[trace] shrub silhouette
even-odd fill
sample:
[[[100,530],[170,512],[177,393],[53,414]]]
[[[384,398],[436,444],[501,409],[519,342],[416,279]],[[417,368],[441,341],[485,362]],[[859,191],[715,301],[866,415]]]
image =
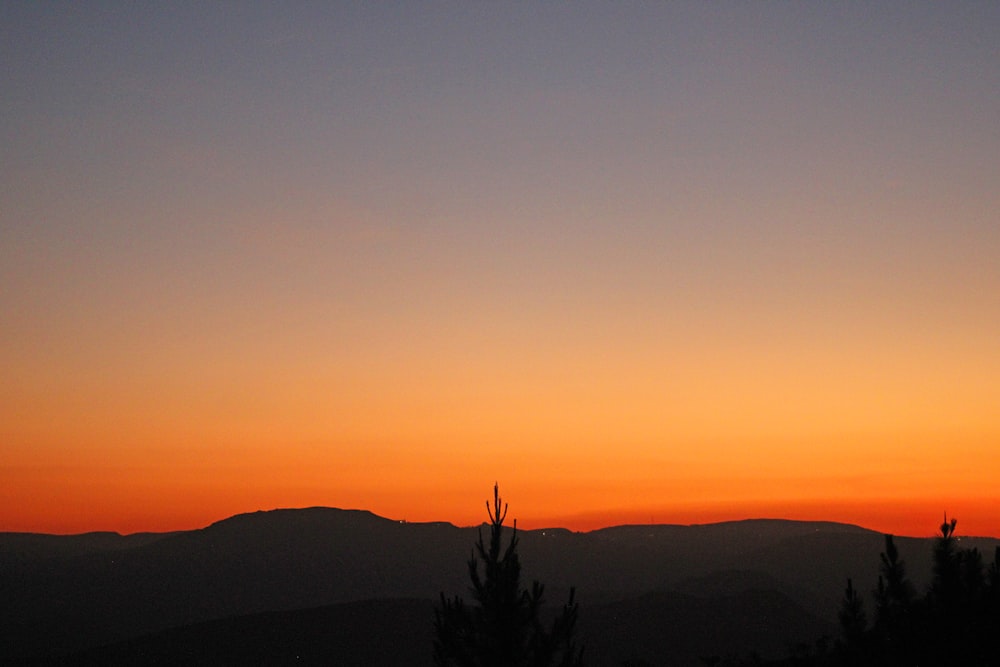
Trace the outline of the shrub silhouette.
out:
[[[460,667],[575,667],[582,664],[581,653],[575,648],[574,637],[577,609],[574,589],[570,591],[569,599],[547,629],[541,619],[544,586],[535,580],[529,590],[522,590],[520,581],[521,567],[517,551],[518,539],[515,519],[507,547],[503,547],[503,524],[507,514],[507,505],[503,503],[495,484],[493,506],[487,501],[487,510],[490,520],[488,545],[484,541],[482,529],[468,564],[474,606],[467,606],[459,595],[449,600],[442,592],[439,607],[435,609],[434,657],[436,665]],[[480,574],[480,560],[484,568]]]

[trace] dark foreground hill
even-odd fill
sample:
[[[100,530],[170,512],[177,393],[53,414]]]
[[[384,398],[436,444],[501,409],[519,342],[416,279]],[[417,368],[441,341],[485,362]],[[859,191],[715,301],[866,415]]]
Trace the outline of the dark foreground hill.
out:
[[[439,523],[401,523],[360,511],[317,508],[243,514],[199,530],[161,535],[119,536],[106,534],[64,537],[0,533],[0,656],[15,658],[65,655],[191,624],[263,613],[314,609],[293,623],[303,628],[348,627],[333,617],[323,621],[307,614],[341,613],[346,602],[410,599],[429,608],[440,592],[464,594],[468,587],[466,563],[478,530]],[[522,531],[519,549],[526,579],[546,582],[548,600],[561,601],[570,585],[575,585],[581,606],[581,627],[596,665],[604,642],[648,642],[656,655],[672,646],[675,654],[700,635],[717,643],[715,635],[769,637],[778,649],[797,638],[796,620],[814,618],[802,632],[832,627],[845,580],[874,581],[883,537],[852,525],[767,520],[696,526],[628,526],[583,533],[555,530]],[[930,540],[901,539],[897,542],[917,585],[929,570]],[[362,627],[377,630],[375,642],[394,627],[405,627],[407,615],[390,623],[387,610],[376,625],[354,623],[351,637],[365,637]],[[426,631],[412,629],[413,644],[427,648]],[[982,552],[991,553],[998,540],[980,540]],[[776,619],[756,627],[746,618]],[[672,620],[679,616],[700,620],[692,624]]]
[[[345,667],[432,666],[433,601],[429,600],[394,599],[362,601],[291,611],[269,612],[210,621],[166,630],[65,656],[24,660],[19,664],[39,666],[56,665],[69,667],[129,665],[169,666],[268,665],[337,665]]]
[[[431,667],[434,601],[406,599],[361,601],[302,610],[271,612],[206,622],[163,631],[66,656],[23,660],[22,665],[80,667],[121,665],[186,666],[249,665],[337,665],[343,667]],[[579,638],[591,665],[621,665],[629,662],[653,665],[689,666],[704,664],[703,658],[756,654],[766,657],[784,656],[795,643],[806,642],[833,631],[831,625],[815,617],[778,592],[748,591],[731,597],[703,598],[677,593],[653,593],[634,599],[588,607],[580,617]]]

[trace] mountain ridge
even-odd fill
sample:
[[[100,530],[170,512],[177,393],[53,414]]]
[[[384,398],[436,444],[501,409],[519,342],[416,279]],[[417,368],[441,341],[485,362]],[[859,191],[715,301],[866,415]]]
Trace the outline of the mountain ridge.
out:
[[[281,507],[240,512],[199,527],[162,531],[148,531],[124,532],[109,530],[97,530],[74,533],[50,533],[38,531],[0,531],[0,539],[4,536],[45,536],[58,538],[109,537],[147,537],[165,536],[202,530],[255,517],[296,513],[328,512],[364,516],[388,522],[409,525],[427,525],[448,526],[456,528],[475,528],[483,524],[456,524],[445,520],[415,521],[395,519],[380,515],[370,510],[355,508],[342,508],[331,506],[306,506],[302,507]],[[679,528],[718,527],[751,523],[758,524],[787,524],[810,525],[834,528],[853,529],[881,534],[880,531],[849,523],[824,520],[801,520],[770,517],[748,517],[741,519],[686,524],[680,523],[626,523],[600,527],[588,530],[576,530],[556,525],[528,529],[518,528],[519,532],[554,531],[559,530],[579,534],[597,533],[610,530],[655,527]],[[988,538],[990,536],[969,536]]]
[[[0,645],[9,656],[59,655],[192,623],[272,611],[285,611],[377,599],[436,599],[442,593],[468,595],[467,563],[480,527],[460,527],[444,522],[401,522],[366,511],[316,507],[243,513],[191,531],[113,537],[107,533],[70,536],[0,533],[0,586],[6,601],[0,612]],[[692,592],[690,582],[730,571],[754,571],[753,577],[713,580],[715,597],[739,593],[747,581],[759,581],[827,622],[833,622],[846,579],[875,582],[883,535],[851,524],[751,519],[689,526],[664,524],[620,526],[583,532],[555,529],[518,530],[524,579],[545,582],[547,600],[560,601],[575,586],[581,604],[594,607],[637,598],[656,591]],[[917,587],[930,569],[930,540],[899,537],[897,544]],[[970,546],[981,543],[983,552],[991,551],[1000,541],[966,538]]]

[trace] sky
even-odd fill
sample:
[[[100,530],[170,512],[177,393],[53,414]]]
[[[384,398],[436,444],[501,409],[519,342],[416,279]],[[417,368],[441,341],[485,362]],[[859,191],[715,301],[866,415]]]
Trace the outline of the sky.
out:
[[[697,523],[757,517],[843,521],[897,534],[932,535],[945,511],[959,519],[958,533],[1000,536],[1000,41],[1000,3],[923,3],[49,3],[0,3],[0,474],[0,531],[62,532],[191,530],[243,511],[316,505],[367,509],[392,519],[479,524],[495,480],[521,527],[565,526],[579,530],[624,523]]]

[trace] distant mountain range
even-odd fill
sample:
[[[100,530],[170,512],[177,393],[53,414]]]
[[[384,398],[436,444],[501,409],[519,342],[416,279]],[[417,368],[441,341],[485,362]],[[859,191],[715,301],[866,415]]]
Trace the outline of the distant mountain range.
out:
[[[365,511],[312,508],[241,514],[199,530],[122,536],[111,533],[60,536],[0,532],[0,657],[28,663],[118,664],[303,664],[430,665],[433,606],[440,593],[468,596],[467,564],[478,530],[444,523],[405,523],[382,518]],[[787,652],[792,645],[836,633],[836,612],[848,576],[865,592],[875,585],[883,535],[851,525],[773,520],[750,520],[697,526],[620,526],[580,534],[561,529],[519,531],[523,577],[545,583],[547,602],[558,606],[575,585],[580,606],[580,637],[591,665],[621,665],[627,660],[643,660],[650,664],[699,664],[700,657],[755,653],[773,657]],[[896,538],[914,584],[922,588],[930,573],[931,540]],[[1000,540],[977,538],[962,541],[991,554]]]

